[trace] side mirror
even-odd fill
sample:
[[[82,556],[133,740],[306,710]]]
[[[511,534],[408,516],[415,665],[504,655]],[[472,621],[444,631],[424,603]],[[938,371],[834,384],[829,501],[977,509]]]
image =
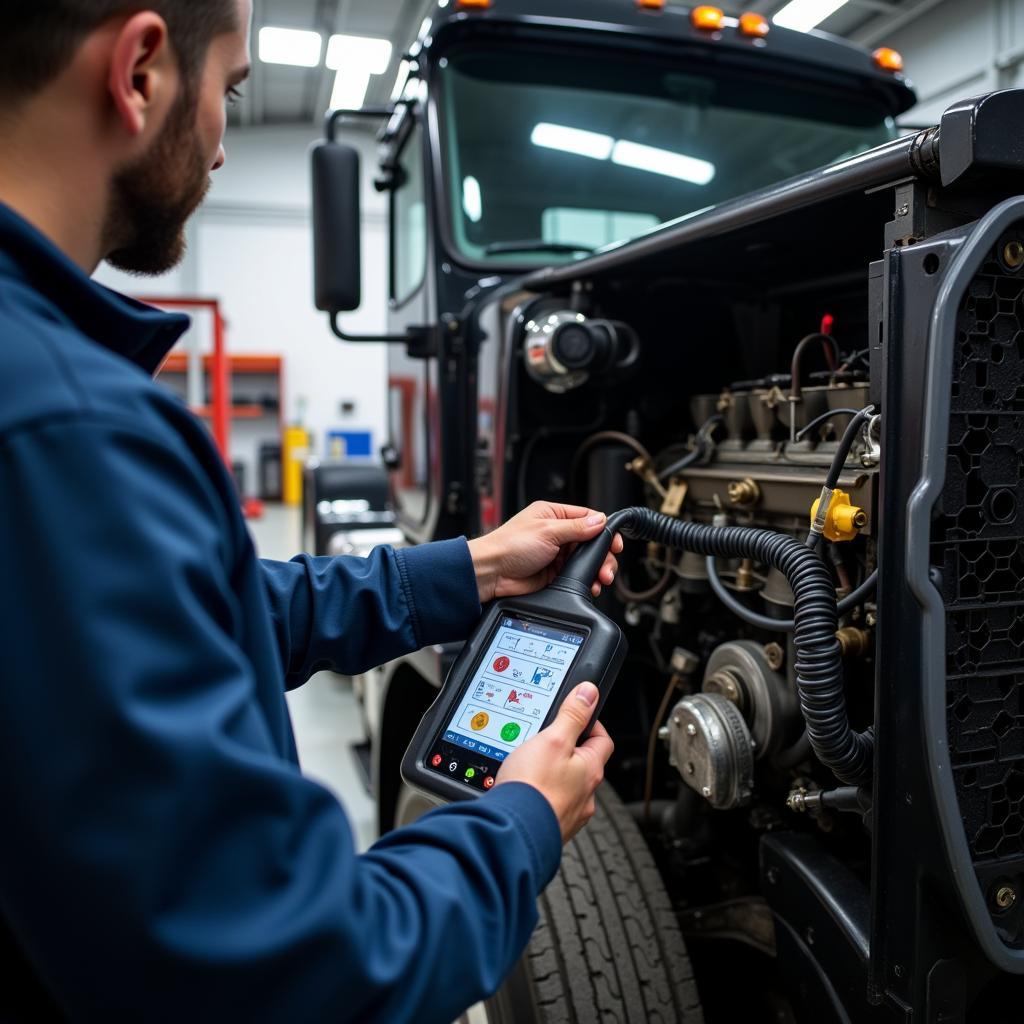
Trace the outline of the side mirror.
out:
[[[361,225],[360,159],[358,150],[351,146],[327,140],[316,145],[312,152],[312,210],[313,220],[315,305],[318,310],[332,314],[359,309],[361,302]]]

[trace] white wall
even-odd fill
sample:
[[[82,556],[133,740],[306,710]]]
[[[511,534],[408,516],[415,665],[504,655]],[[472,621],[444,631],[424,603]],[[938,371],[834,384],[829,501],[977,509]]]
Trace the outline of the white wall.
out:
[[[228,161],[216,175],[207,201],[189,227],[189,253],[181,266],[160,279],[131,278],[105,266],[96,275],[104,283],[130,294],[156,296],[196,296],[219,299],[228,322],[227,349],[234,354],[273,353],[284,357],[285,419],[294,422],[304,407],[304,424],[315,433],[316,451],[323,452],[326,433],[333,428],[371,430],[375,451],[383,443],[386,418],[386,358],[384,346],[344,344],[333,338],[325,317],[313,308],[309,149],[320,133],[312,128],[261,128],[229,133],[226,143]],[[386,319],[387,273],[386,202],[372,187],[376,149],[372,136],[354,133],[345,140],[360,146],[363,156],[363,307],[344,321],[347,328],[368,334],[384,329]],[[254,492],[257,442],[266,439],[266,427],[239,420],[233,423],[232,456],[247,462],[248,490]],[[342,415],[340,404],[352,400],[357,409],[350,417]]]
[[[1021,66],[1024,61],[1024,0],[942,0],[938,3],[924,3],[917,17],[890,31],[885,30],[885,19],[859,40],[871,46],[884,45],[893,47],[903,55],[907,72],[918,92],[919,104],[900,119],[909,123],[935,123],[945,109],[958,100],[998,89],[1024,85]]]

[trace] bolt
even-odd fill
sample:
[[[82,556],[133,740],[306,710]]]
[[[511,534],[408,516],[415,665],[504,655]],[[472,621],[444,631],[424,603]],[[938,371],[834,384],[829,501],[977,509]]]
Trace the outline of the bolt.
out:
[[[692,762],[688,762],[685,767],[686,769],[686,773],[691,776],[695,774],[695,767]]]
[[[774,671],[779,671],[783,666],[785,659],[785,653],[782,647],[776,642],[772,642],[764,646],[763,653],[770,668]]]
[[[898,217],[904,217],[908,215],[910,209],[909,204],[906,203],[897,208],[896,213]]]
[[[673,716],[672,723],[678,727],[681,723],[681,716],[677,714]]]
[[[1011,886],[1005,885],[999,888],[995,895],[995,904],[1000,910],[1004,910],[1008,909],[1015,904],[1017,897],[1015,890]]]
[[[707,679],[704,685],[704,692],[717,694],[722,696],[742,709],[743,703],[743,693],[740,688],[739,684],[730,671],[726,670],[720,670]]]
[[[667,740],[669,737],[670,731],[667,726],[661,726],[658,731],[658,738],[663,741]]]
[[[688,736],[695,736],[697,732],[696,726],[692,723],[688,723],[686,727],[686,732]]]
[[[893,970],[894,976],[898,979],[902,978],[904,974],[904,967],[900,964],[894,964]]]
[[[727,491],[730,502],[735,505],[753,505],[760,499],[760,489],[754,480],[747,478],[741,481],[735,481],[728,484]]]
[[[678,675],[685,676],[693,674],[699,666],[700,660],[698,656],[692,652],[682,647],[678,647],[673,650],[670,661],[670,666],[673,672]]]
[[[1008,268],[1012,270],[1017,270],[1024,266],[1024,245],[1018,240],[1009,241],[1004,247],[1003,252],[1003,261]]]
[[[858,529],[862,529],[867,525],[868,521],[867,513],[863,509],[859,509],[853,516],[853,525]]]
[[[708,786],[703,786],[701,790],[702,795],[706,798],[711,798],[711,788]]]

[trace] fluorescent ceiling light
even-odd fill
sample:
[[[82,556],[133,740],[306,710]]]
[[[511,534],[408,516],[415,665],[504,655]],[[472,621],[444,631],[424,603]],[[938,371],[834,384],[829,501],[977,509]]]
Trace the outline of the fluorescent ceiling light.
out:
[[[263,27],[259,33],[259,55],[261,62],[311,68],[319,66],[323,41],[319,32],[296,30],[274,27]]]
[[[370,73],[363,69],[351,68],[337,72],[330,103],[331,110],[359,110],[363,106],[370,82]]]
[[[849,0],[792,0],[771,18],[775,25],[800,31],[809,31],[824,21],[836,11],[845,5]]]
[[[699,185],[707,185],[714,177],[717,169],[710,162],[670,151],[626,141],[617,141],[610,157],[615,164],[672,177]]]
[[[607,160],[611,154],[614,142],[610,136],[550,123],[539,123],[532,132],[531,141],[536,146],[553,149],[601,160]]]
[[[384,74],[390,65],[392,53],[392,44],[388,39],[345,35],[338,34],[331,37],[328,44],[326,62],[328,69],[345,72],[351,69],[358,69],[373,75]]]
[[[411,69],[411,65],[409,61],[403,59],[400,63],[395,83],[392,91],[391,98],[392,102],[396,102],[403,97],[410,73]]]
[[[482,218],[482,194],[479,182],[474,176],[467,176],[463,183],[463,209],[468,219],[473,223],[479,223]]]

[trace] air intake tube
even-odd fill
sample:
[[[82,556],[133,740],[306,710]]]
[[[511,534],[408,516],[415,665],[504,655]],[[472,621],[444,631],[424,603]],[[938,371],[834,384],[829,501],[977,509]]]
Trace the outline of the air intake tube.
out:
[[[741,527],[716,527],[682,521],[636,506],[610,515],[603,533],[595,541],[581,547],[568,562],[552,587],[587,595],[617,532],[631,539],[655,543],[708,556],[750,558],[778,569],[787,578],[795,598],[794,630],[796,686],[810,744],[818,759],[846,785],[861,785],[871,779],[873,749],[873,728],[858,734],[851,729],[846,710],[840,649],[836,636],[838,615],[834,584],[819,554],[794,538],[766,530]]]

